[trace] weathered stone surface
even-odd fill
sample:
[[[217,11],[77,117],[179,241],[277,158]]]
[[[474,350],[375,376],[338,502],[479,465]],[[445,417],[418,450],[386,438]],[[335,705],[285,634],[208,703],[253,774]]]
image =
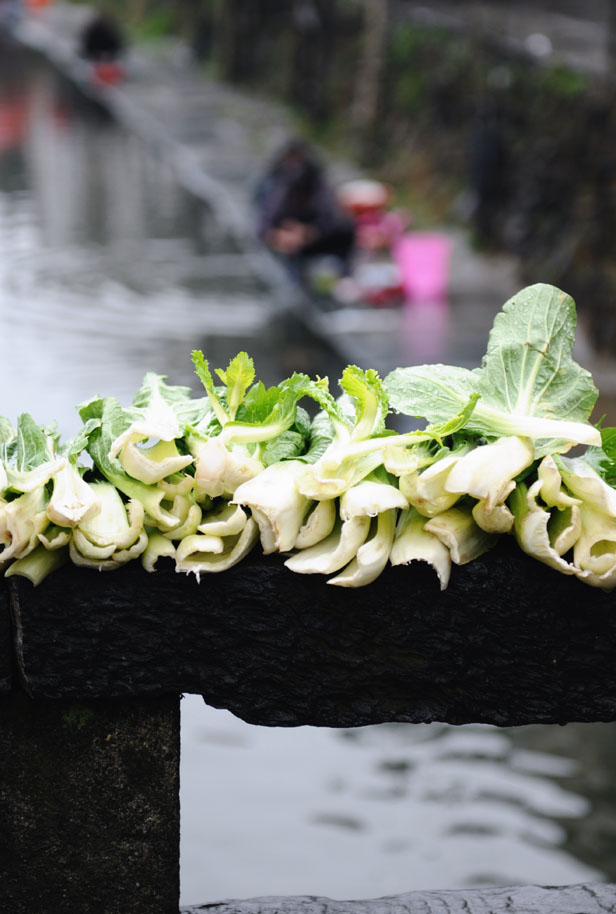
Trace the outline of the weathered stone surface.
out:
[[[441,594],[434,572],[424,564],[389,569],[371,586],[354,590],[329,587],[321,576],[295,575],[283,566],[282,557],[253,554],[231,571],[202,577],[201,583],[165,568],[148,576],[136,563],[110,575],[67,566],[35,589],[25,580],[12,577],[14,615],[18,623],[18,659],[31,695],[41,697],[93,697],[184,692],[201,693],[210,705],[227,708],[250,722],[271,725],[353,726],[385,721],[485,722],[503,725],[549,722],[616,720],[616,598],[558,573],[523,555],[513,542],[505,539],[494,551],[466,566],[455,568],[449,588]]]
[[[416,892],[371,900],[355,901],[341,901],[315,896],[266,897],[237,901],[233,900],[181,908],[181,914],[200,914],[207,912],[214,914],[502,914],[590,914],[611,914],[616,911],[616,885],[578,885],[562,887],[511,887],[456,891]]]
[[[9,692],[12,687],[13,670],[12,653],[12,631],[10,613],[9,594],[6,581],[0,576],[0,695]]]
[[[177,914],[179,890],[179,697],[117,701],[33,701],[18,692],[0,699],[0,895],[2,911],[67,914]]]

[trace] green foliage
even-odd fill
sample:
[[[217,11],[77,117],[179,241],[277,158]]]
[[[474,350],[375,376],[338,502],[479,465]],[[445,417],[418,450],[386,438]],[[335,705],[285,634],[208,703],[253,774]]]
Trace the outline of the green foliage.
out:
[[[538,80],[539,85],[543,91],[554,94],[566,99],[577,97],[589,87],[589,77],[585,74],[571,69],[560,64],[556,64],[546,68],[540,72]]]
[[[394,93],[394,102],[396,109],[408,113],[414,112],[421,106],[426,94],[426,83],[424,77],[418,72],[410,70],[401,74],[395,82]]]
[[[170,5],[157,8],[147,12],[143,19],[135,26],[135,39],[143,41],[149,41],[154,42],[172,36],[176,30],[177,24],[173,6]]]
[[[424,31],[412,25],[405,25],[394,30],[391,40],[390,51],[392,62],[399,64],[409,63],[415,53],[422,44],[425,36]]]

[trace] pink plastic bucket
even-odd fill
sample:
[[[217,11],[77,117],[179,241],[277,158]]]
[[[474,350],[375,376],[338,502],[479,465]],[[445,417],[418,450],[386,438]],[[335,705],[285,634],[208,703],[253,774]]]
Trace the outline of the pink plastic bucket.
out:
[[[449,270],[451,251],[451,242],[448,236],[438,233],[411,232],[399,239],[394,248],[394,257],[400,272],[405,295],[408,299],[421,301],[440,300],[446,297],[449,284]]]

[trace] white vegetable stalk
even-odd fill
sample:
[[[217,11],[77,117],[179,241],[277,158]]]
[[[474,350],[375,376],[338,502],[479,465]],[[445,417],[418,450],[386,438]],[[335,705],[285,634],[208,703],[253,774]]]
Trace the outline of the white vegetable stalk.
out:
[[[324,475],[322,469],[316,463],[312,466],[308,466],[304,467],[303,477],[298,481],[298,488],[302,495],[311,500],[330,500],[336,498],[345,491],[349,484],[346,479],[337,476],[329,477]]]
[[[277,551],[277,543],[278,541],[276,533],[272,524],[267,516],[254,506],[251,509],[251,515],[258,527],[263,554],[271,554]]]
[[[79,529],[75,528],[69,544],[69,552],[71,560],[75,565],[95,568],[100,571],[109,571],[116,570],[124,564],[139,557],[147,547],[148,539],[146,531],[142,529],[138,538],[129,548],[125,549],[112,551],[109,557],[97,557],[97,553],[101,553],[105,551],[102,547],[93,547],[80,534]]]
[[[485,508],[489,511],[496,505],[505,501],[515,487],[514,477],[533,462],[535,454],[533,443],[529,439],[513,436],[499,439],[492,443],[477,447],[461,458],[452,468],[445,485],[445,490],[450,493],[469,494],[479,500],[485,501]]]
[[[264,469],[263,463],[252,455],[246,446],[241,444],[234,444],[228,452],[226,467],[223,479],[224,487],[224,494],[233,495],[239,486],[258,476]]]
[[[401,448],[417,448],[427,444],[433,446],[436,439],[434,433],[428,429],[403,434],[369,437],[363,440],[358,426],[353,432],[350,440],[336,431],[337,438],[327,449],[321,458],[312,465],[307,467],[305,474],[299,484],[300,491],[308,497],[315,499],[331,498],[340,496],[351,486],[359,482],[384,463],[387,454],[387,465],[392,467],[395,475],[399,474],[401,465],[406,472],[409,466],[405,462]],[[432,462],[434,458],[428,456],[428,462]],[[426,456],[422,449],[422,461]]]
[[[574,444],[582,444],[594,446],[601,446],[601,435],[599,430],[586,422],[581,422],[547,418],[519,413],[500,411],[487,406],[480,400],[476,409],[476,413],[497,434],[504,436],[517,436],[537,441],[552,439],[563,442],[563,449],[568,449]]]
[[[160,441],[148,448],[140,447],[131,441],[124,445],[119,455],[119,461],[124,470],[133,478],[150,485],[155,484],[185,468],[193,462],[193,457],[189,455],[179,455],[175,441]]]
[[[206,516],[198,528],[199,533],[216,536],[229,536],[239,534],[244,528],[248,519],[246,513],[241,506],[228,503],[220,510],[212,513]]]
[[[141,556],[141,561],[144,568],[147,572],[154,572],[159,558],[171,558],[175,559],[176,553],[176,549],[172,542],[161,533],[153,528],[147,528],[146,532],[148,538],[147,545]]]
[[[142,528],[145,514],[143,506],[138,500],[133,499],[126,505],[113,485],[106,482],[101,481],[90,484],[101,506],[101,510],[94,516],[83,520],[79,525],[80,532],[95,545],[102,546],[112,545],[116,548],[124,548],[129,546],[137,539]]]
[[[421,473],[417,472],[400,477],[400,490],[419,513],[427,517],[432,517],[453,506],[461,498],[461,493],[451,491],[445,487],[453,468],[471,448],[466,447],[454,454],[450,454],[435,462]]]
[[[61,527],[73,527],[101,512],[101,504],[95,492],[89,484],[84,481],[75,465],[66,460],[63,466],[53,477],[53,492],[47,508],[47,515],[51,521]]]
[[[585,505],[589,505],[593,508],[612,517],[616,517],[616,490],[609,486],[583,458],[570,458],[560,457],[559,463],[562,479],[570,492]]]
[[[368,535],[370,527],[370,517],[355,517],[336,525],[334,531],[325,539],[315,545],[301,551],[289,558],[284,564],[292,571],[304,574],[329,574],[340,570],[355,557],[359,548],[365,541]]]
[[[376,580],[384,569],[389,559],[395,532],[397,509],[390,509],[379,513],[377,518],[372,523],[373,533],[366,542],[360,546],[355,557],[340,574],[326,582],[338,586],[351,587],[358,587],[366,585]]]
[[[251,518],[247,518],[245,525],[239,534],[221,537],[199,534],[185,539],[179,544],[176,554],[176,571],[188,573],[215,573],[224,571],[241,561],[253,547],[258,538],[259,532],[256,522]]]
[[[340,448],[339,452],[333,447],[326,454],[312,465],[304,466],[302,475],[298,480],[298,487],[301,493],[308,498],[316,500],[331,499],[342,495],[352,486],[362,480],[382,464],[382,452],[374,447],[373,443],[369,442],[372,449],[365,453],[360,452],[367,446],[363,442],[357,445],[350,445],[346,448]],[[358,454],[352,454],[352,449],[356,449]]]
[[[61,457],[45,462],[30,470],[21,471],[15,470],[10,467],[6,468],[6,474],[7,479],[5,487],[21,493],[29,493],[34,491],[47,484],[54,475],[61,470],[65,462],[65,458]]]
[[[400,508],[404,509],[408,507],[407,499],[397,487],[386,483],[365,480],[349,488],[342,496],[340,503],[340,516],[343,521],[348,520],[353,517],[362,516],[376,517],[380,513],[393,509]]]
[[[426,530],[427,519],[418,513],[416,509],[412,507],[400,514],[391,550],[390,559],[392,565],[405,565],[417,561],[425,562],[431,565],[438,575],[441,590],[445,590],[449,581],[451,570],[451,558],[449,550],[436,535]]]
[[[393,475],[400,477],[416,473],[424,467],[429,466],[434,463],[437,457],[433,450],[421,445],[406,447],[399,445],[385,445],[382,450],[383,465],[387,471]]]
[[[207,495],[213,498],[225,495],[233,495],[239,486],[261,473],[264,468],[262,462],[253,457],[245,446],[237,444],[228,449],[220,438],[214,438],[199,443],[196,448],[196,460],[195,483],[199,496]]]
[[[23,557],[35,549],[39,542],[38,535],[44,531],[50,523],[45,511],[47,499],[44,486],[37,489],[23,494],[10,502],[0,502],[0,543],[3,547],[0,551],[0,567],[9,560]]]
[[[555,550],[562,555],[573,546],[573,563],[569,566],[578,577],[588,584],[609,590],[616,586],[616,491],[603,480],[583,458],[559,458],[557,463],[552,457],[544,459],[539,468],[540,493],[544,501],[561,508],[560,512],[552,510],[552,518],[559,515],[564,518],[571,514],[571,521],[568,528],[562,519],[557,528],[552,521],[550,529],[550,540]],[[563,490],[562,481],[566,484],[569,494]],[[557,532],[559,538],[554,541]]]
[[[112,459],[121,454],[128,445],[151,439],[158,439],[164,442],[171,442],[182,436],[183,429],[172,407],[158,393],[154,392],[144,414],[137,419],[120,435],[112,442],[109,452],[109,458]]]
[[[134,500],[139,500],[148,518],[162,530],[167,531],[177,528],[186,517],[180,518],[163,506],[167,499],[165,491],[159,485],[146,487],[141,483],[135,481],[133,486],[138,487]],[[121,491],[128,489],[129,496],[134,489],[131,484]]]
[[[322,541],[332,532],[337,518],[336,501],[332,499],[316,502],[310,513],[300,529],[295,544],[296,549],[305,549]]]
[[[570,564],[563,557],[577,539],[581,531],[581,519],[579,507],[575,504],[549,510],[538,504],[537,498],[543,494],[544,482],[539,478],[528,488],[522,483],[511,496],[511,505],[515,516],[514,531],[517,542],[523,551],[549,566],[567,575],[579,575],[581,570],[576,562]]]
[[[512,530],[514,523],[514,516],[505,503],[495,504],[492,508],[488,508],[486,500],[482,499],[475,504],[472,509],[472,516],[478,526],[483,530],[489,533],[500,534],[505,534]]]
[[[47,576],[67,562],[69,558],[69,552],[66,548],[49,551],[44,545],[40,545],[26,556],[15,561],[5,572],[5,576],[19,575],[27,578],[34,586],[38,586]]]
[[[200,492],[211,497],[217,497],[223,494],[224,490],[223,478],[225,473],[227,458],[227,450],[225,446],[219,439],[213,438],[199,444],[196,450],[195,484]]]
[[[253,513],[263,535],[262,541],[265,554],[275,551],[288,551],[294,547],[310,505],[309,500],[297,490],[297,480],[305,469],[304,464],[298,461],[288,460],[267,467],[255,478],[244,483],[236,489],[232,503],[249,507]]]
[[[111,543],[101,546],[94,544],[83,534],[79,528],[75,528],[70,543],[74,551],[78,552],[82,557],[88,559],[96,561],[103,561],[110,558],[115,551],[115,544]]]
[[[564,508],[581,504],[581,499],[573,497],[566,493],[563,487],[563,479],[553,456],[546,456],[539,465],[537,473],[538,478],[541,482],[540,492],[543,502],[550,507]]]
[[[193,477],[187,474],[174,474],[170,477],[159,481],[158,486],[165,494],[166,500],[173,500],[176,495],[187,495],[192,492],[195,482]]]
[[[176,562],[180,565],[185,562],[188,557],[196,553],[206,553],[221,554],[224,550],[224,543],[223,538],[219,536],[199,534],[195,534],[183,539],[176,548]],[[185,567],[180,570],[187,570]]]
[[[580,570],[577,575],[587,583],[609,591],[616,586],[616,518],[592,508],[587,502],[580,507],[581,521],[581,533],[573,548],[574,562]]]
[[[171,540],[179,540],[187,536],[195,534],[199,528],[202,517],[202,511],[199,505],[193,502],[188,507],[183,522],[177,527],[170,530],[161,531],[165,537]],[[176,496],[176,498],[185,498],[185,496]]]
[[[123,549],[117,550],[113,553],[112,558],[116,563],[122,564],[138,557],[144,552],[147,547],[148,539],[145,529],[141,529],[138,539],[134,541],[131,545]]]
[[[190,495],[175,495],[171,503],[167,503],[165,509],[167,517],[164,521],[159,521],[157,525],[161,532],[173,532],[176,539],[175,534],[189,521],[195,521],[195,530],[201,519],[201,509],[196,503],[194,498],[191,493]],[[192,510],[195,507],[197,511]]]
[[[142,503],[137,500],[131,500],[126,506],[114,486],[106,482],[96,482],[91,484],[102,508],[98,514],[81,522],[74,530],[70,545],[71,559],[77,564],[96,567],[102,570],[109,570],[140,555],[147,547],[148,538],[144,528],[145,513]]]
[[[449,550],[453,562],[460,565],[468,563],[483,554],[495,545],[498,536],[486,532],[477,525],[469,508],[452,507],[439,515],[428,520],[425,526],[425,530],[436,535]]]
[[[72,534],[71,530],[51,524],[42,532],[38,534],[38,538],[41,544],[48,550],[52,551],[60,549],[69,544]]]

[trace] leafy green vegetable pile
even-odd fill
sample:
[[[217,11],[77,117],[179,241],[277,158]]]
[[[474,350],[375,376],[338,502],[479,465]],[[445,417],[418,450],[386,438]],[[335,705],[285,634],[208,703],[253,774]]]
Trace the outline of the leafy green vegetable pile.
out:
[[[161,557],[172,558],[178,572],[221,572],[241,560],[260,540],[263,553],[287,553],[286,567],[298,573],[332,575],[327,583],[354,588],[374,581],[386,566],[422,561],[433,566],[444,590],[453,564],[466,564],[489,549],[501,535],[512,534],[525,552],[558,570],[606,590],[616,586],[616,429],[599,429],[588,422],[597,396],[590,374],[571,359],[577,318],[573,300],[556,288],[539,283],[511,298],[496,318],[481,367],[473,370],[437,364],[396,369],[382,382],[375,371],[348,366],[342,375],[338,400],[329,392],[327,380],[296,373],[271,389],[256,381],[252,360],[242,351],[214,378],[201,351],[192,353],[206,396],[195,400],[188,388],[168,385],[163,377],[149,372],[129,408],[110,397],[92,399],[77,408],[83,425],[74,439],[62,445],[53,429],[38,426],[29,414],[20,415],[16,427],[0,418],[0,565],[7,575],[22,574],[36,584],[65,561],[109,571],[137,558],[152,572]],[[390,409],[427,420],[426,428],[400,435],[385,426]],[[582,455],[562,456],[582,444]],[[299,403],[313,403],[313,418]]]

